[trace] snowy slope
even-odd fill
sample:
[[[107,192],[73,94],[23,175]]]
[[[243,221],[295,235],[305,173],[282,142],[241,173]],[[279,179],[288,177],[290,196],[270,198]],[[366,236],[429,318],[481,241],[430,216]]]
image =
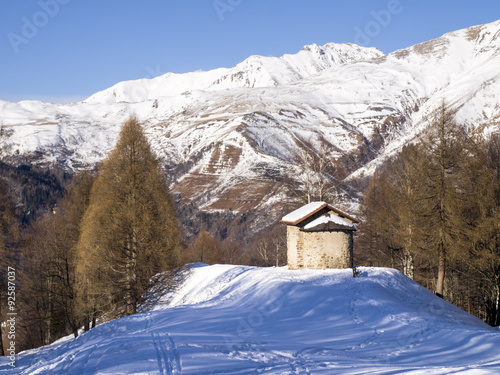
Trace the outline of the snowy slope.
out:
[[[207,211],[221,210],[242,211],[269,209],[280,195],[279,176],[287,169],[293,168],[291,161],[294,151],[305,147],[317,150],[326,145],[333,160],[352,179],[370,174],[383,159],[395,152],[425,129],[428,118],[444,99],[458,110],[459,120],[486,134],[500,130],[500,21],[449,33],[440,38],[385,55],[376,49],[359,47],[352,44],[308,45],[296,54],[279,57],[252,56],[234,67],[182,74],[169,73],[155,78],[123,82],[92,96],[83,102],[64,105],[27,101],[12,103],[0,101],[0,124],[13,134],[2,142],[4,155],[28,155],[39,162],[58,163],[69,169],[77,169],[99,162],[113,146],[121,124],[131,114],[136,114],[142,122],[154,148],[167,167],[174,191],[179,193],[184,203],[196,202],[197,207]]]
[[[476,318],[445,302],[395,270],[383,268],[361,268],[361,276],[353,279],[351,270],[310,270],[290,271],[286,268],[261,268],[225,265],[205,266],[198,264],[177,294],[153,310],[104,324],[74,339],[22,353],[18,357],[16,373],[21,374],[234,374],[494,374],[500,372],[500,331],[489,327]],[[2,357],[0,374],[10,373]]]

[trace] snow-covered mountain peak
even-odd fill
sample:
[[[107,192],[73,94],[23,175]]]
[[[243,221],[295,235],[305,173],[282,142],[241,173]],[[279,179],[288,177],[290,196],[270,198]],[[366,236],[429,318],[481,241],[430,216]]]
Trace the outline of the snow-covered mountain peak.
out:
[[[140,102],[157,98],[175,96],[187,91],[215,91],[227,89],[269,87],[290,83],[317,73],[332,66],[362,60],[368,60],[379,57],[384,56],[383,52],[373,48],[360,47],[353,44],[341,44],[329,43],[324,46],[314,44],[303,47],[297,54],[286,54],[280,57],[268,57],[257,55],[253,55],[232,68],[221,68],[208,71],[202,71],[180,74],[169,73],[153,78],[121,82],[88,98],[85,102],[94,103]]]
[[[454,60],[461,62],[466,61],[474,64],[476,58],[484,59],[489,58],[497,54],[500,49],[500,20],[489,24],[475,26],[468,28],[447,33],[438,38],[428,41],[403,49],[393,52],[389,56],[408,61],[411,63],[422,63],[423,61]]]

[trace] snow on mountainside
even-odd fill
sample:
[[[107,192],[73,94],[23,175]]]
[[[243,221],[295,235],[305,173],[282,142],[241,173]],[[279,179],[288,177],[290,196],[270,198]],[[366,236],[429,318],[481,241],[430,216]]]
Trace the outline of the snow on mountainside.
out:
[[[195,202],[197,207],[207,211],[222,210],[236,212],[264,209],[272,214],[282,191],[280,177],[291,165],[293,153],[302,148],[318,149],[326,145],[343,176],[351,180],[370,174],[378,163],[424,130],[427,125],[425,120],[444,99],[458,110],[458,118],[484,133],[497,131],[500,123],[500,21],[449,33],[440,38],[385,55],[379,51],[348,44],[313,45],[304,47],[299,53],[278,58],[253,56],[234,67],[182,74],[168,74],[151,79],[123,82],[92,96],[83,102],[65,105],[26,101],[16,103],[0,102],[0,122],[12,135],[1,141],[8,155],[28,155],[39,162],[58,163],[72,170],[99,162],[113,146],[121,123],[133,112],[142,121],[153,146],[169,171],[173,188],[185,203]]]
[[[358,278],[352,278],[352,270],[310,270],[290,271],[286,268],[265,268],[224,265],[209,266],[196,264],[188,278],[176,293],[151,311],[116,320],[99,326],[74,339],[69,337],[51,345],[18,354],[15,373],[20,374],[157,374],[309,374],[491,374],[500,372],[500,360],[497,349],[500,344],[500,332],[436,296],[394,269],[360,267],[361,273]],[[0,374],[12,373],[5,356],[0,361]]]
[[[297,55],[285,55],[279,58],[273,57],[252,56],[241,63],[232,68],[222,68],[209,71],[201,71],[184,74],[176,74],[170,73],[150,79],[122,82],[106,90],[99,92],[89,98],[84,102],[95,103],[137,102],[155,99],[159,97],[177,96],[185,92],[198,90],[207,91],[216,91],[225,89],[266,87],[280,85],[296,81],[321,71],[331,66],[380,57],[384,55],[381,51],[371,48],[360,47],[352,44],[339,44],[329,43],[322,47],[315,44],[304,47]]]

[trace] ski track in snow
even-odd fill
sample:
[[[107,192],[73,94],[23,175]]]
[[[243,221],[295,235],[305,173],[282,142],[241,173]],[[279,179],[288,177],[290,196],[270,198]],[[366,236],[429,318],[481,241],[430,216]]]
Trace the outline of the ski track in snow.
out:
[[[152,332],[150,335],[155,350],[159,374],[164,375],[182,375],[182,367],[179,352],[174,340],[169,333],[163,332]],[[146,324],[145,331],[147,332],[155,327],[154,319],[152,313],[148,312],[146,315]]]
[[[160,374],[165,375],[178,375],[182,373],[181,366],[180,357],[177,349],[173,340],[168,333],[164,334],[156,333],[151,334],[155,348]]]

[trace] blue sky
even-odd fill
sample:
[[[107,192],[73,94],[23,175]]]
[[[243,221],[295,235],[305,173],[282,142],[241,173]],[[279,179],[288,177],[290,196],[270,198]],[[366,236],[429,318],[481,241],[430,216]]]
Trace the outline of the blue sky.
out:
[[[1,0],[0,8],[0,99],[12,101],[27,99],[61,102],[80,100],[123,80],[149,78],[168,72],[183,72],[233,66],[251,55],[280,56],[286,53],[296,53],[306,44],[344,43],[349,42],[376,47],[387,53],[438,37],[447,32],[500,19],[500,3],[496,0],[351,0],[144,0]]]

